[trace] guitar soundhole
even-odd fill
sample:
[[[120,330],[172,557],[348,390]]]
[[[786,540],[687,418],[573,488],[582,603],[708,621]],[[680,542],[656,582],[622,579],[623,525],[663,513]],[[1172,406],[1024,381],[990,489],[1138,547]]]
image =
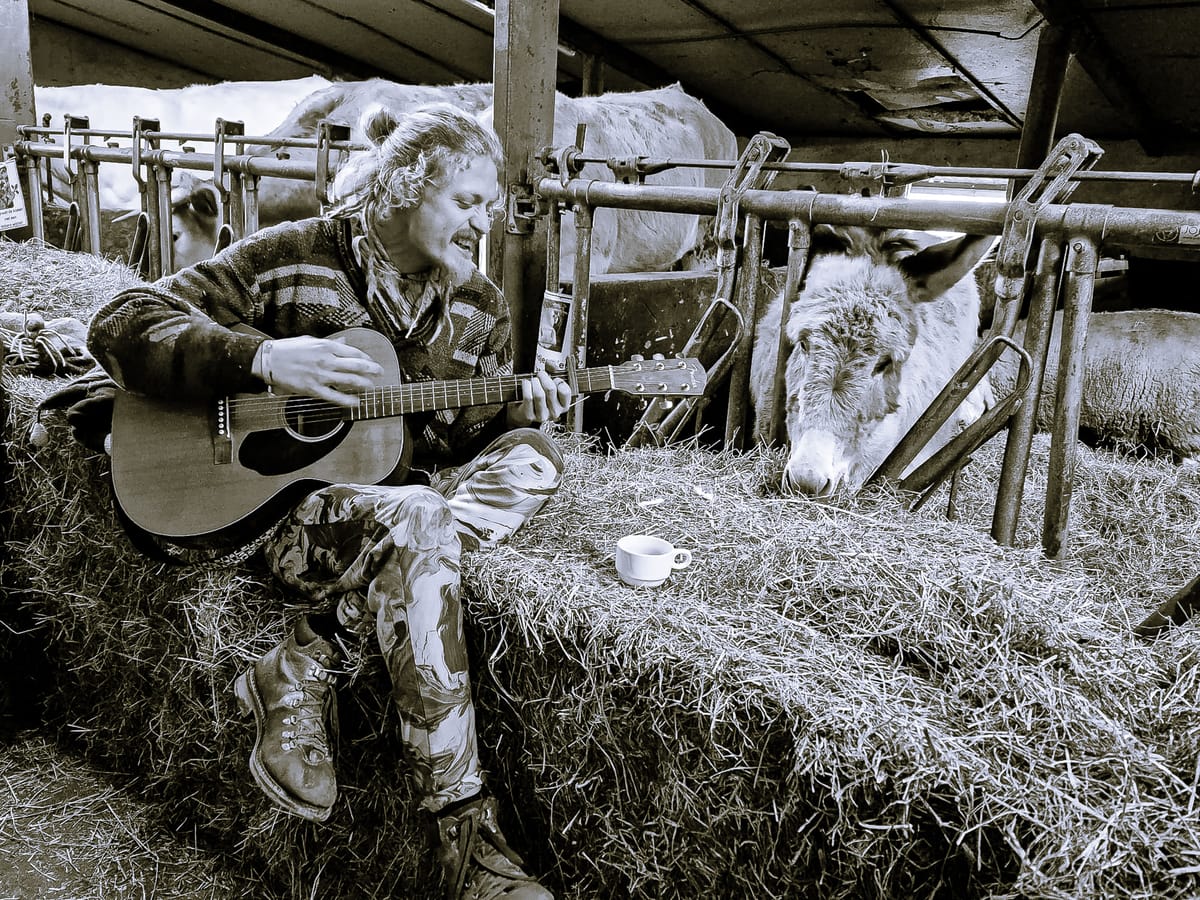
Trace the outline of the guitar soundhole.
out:
[[[284,409],[284,418],[289,428],[299,440],[322,440],[333,433],[345,423],[345,413],[341,408],[332,404],[310,398],[299,397],[287,402]]]
[[[289,404],[284,416],[287,428],[253,432],[246,435],[238,449],[238,463],[245,468],[267,476],[289,475],[317,463],[341,444],[351,430],[351,423],[342,418],[343,414],[338,407],[328,404],[317,406],[317,401],[298,398],[297,402]]]

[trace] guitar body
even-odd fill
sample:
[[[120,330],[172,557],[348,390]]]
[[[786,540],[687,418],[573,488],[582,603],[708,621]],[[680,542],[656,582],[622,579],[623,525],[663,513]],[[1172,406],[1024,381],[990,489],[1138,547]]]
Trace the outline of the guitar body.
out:
[[[118,392],[114,406],[112,441],[112,475],[114,491],[123,512],[141,529],[168,539],[227,538],[233,534],[248,534],[282,516],[303,494],[323,485],[338,483],[375,484],[397,469],[407,448],[404,420],[398,416],[350,421],[332,416],[337,407],[307,397],[265,394],[240,394],[228,398],[227,415],[216,403],[189,405]],[[385,371],[375,380],[379,386],[400,384],[401,377],[394,348],[380,333],[356,327],[331,336],[366,351]]]
[[[395,349],[383,335],[366,328],[353,328],[330,335],[362,350],[383,369],[353,410],[301,395],[243,394],[190,405],[118,392],[114,404],[112,439],[112,482],[117,501],[124,515],[142,530],[182,545],[213,547],[256,536],[284,515],[303,494],[327,484],[376,484],[406,470],[408,449],[403,415],[511,402],[520,399],[520,383],[529,376],[502,375],[403,384]],[[643,397],[704,395],[707,375],[697,359],[634,358],[623,364],[576,370],[572,387],[576,395],[617,390]]]

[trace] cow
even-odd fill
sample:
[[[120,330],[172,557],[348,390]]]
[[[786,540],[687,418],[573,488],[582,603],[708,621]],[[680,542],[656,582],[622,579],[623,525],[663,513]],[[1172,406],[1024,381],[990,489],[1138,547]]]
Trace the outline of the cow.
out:
[[[287,110],[305,97],[331,83],[326,78],[316,76],[276,81],[231,81],[214,84],[196,84],[181,88],[159,89],[119,85],[91,84],[60,86],[35,86],[34,99],[39,118],[49,113],[52,127],[62,129],[65,115],[88,116],[92,128],[131,131],[133,117],[158,118],[164,132],[213,134],[217,117],[243,121],[246,135],[264,134],[275,127]],[[141,202],[137,184],[128,165],[101,162],[98,177],[101,210],[140,210]],[[69,201],[73,194],[62,160],[52,160],[52,190],[56,197]],[[119,146],[128,146],[129,139],[111,139]]]
[[[588,123],[585,153],[609,158],[645,155],[734,160],[738,154],[735,135],[697,100],[675,85],[663,89],[576,98],[555,94],[554,145],[565,146],[575,142],[577,123]],[[443,85],[406,85],[375,79],[361,82],[334,84],[306,99],[271,133],[272,137],[312,137],[321,118],[351,126],[351,140],[365,142],[359,123],[363,110],[377,104],[399,114],[433,100],[452,102],[492,124],[492,84]],[[667,268],[701,240],[704,223],[695,215],[605,209],[595,212],[591,273],[642,271]],[[311,183],[264,178],[259,189],[259,224],[263,226],[317,214],[321,206]],[[648,183],[720,187],[726,174],[706,169],[673,169],[647,177]],[[177,267],[197,260],[179,251],[179,245],[211,250],[215,233],[196,217],[188,221],[202,229],[196,234],[181,234],[176,255]],[[568,215],[564,223],[560,271],[561,281],[573,281],[575,245],[574,224]],[[615,176],[605,165],[587,165],[581,177],[612,182]],[[315,159],[315,151],[292,150],[291,159]],[[272,153],[275,148],[267,145],[250,152]],[[197,191],[212,191],[212,185],[198,184]]]
[[[590,97],[572,98],[556,93],[553,145],[560,148],[574,143],[578,124],[586,124],[584,155],[615,159],[642,156],[682,159],[735,160],[738,154],[736,138],[732,131],[698,99],[686,93],[679,83],[659,89],[633,92],[612,92]],[[704,241],[709,219],[698,215],[600,207],[593,215],[590,274],[621,273],[667,270]],[[729,173],[720,169],[675,167],[645,177],[645,182],[652,185],[721,188]],[[559,278],[563,282],[573,281],[577,233],[572,215],[563,218]],[[591,162],[580,172],[579,179],[614,183],[618,176],[606,165]]]
[[[838,490],[856,491],[874,472],[978,344],[979,292],[971,273],[995,238],[967,235],[943,241],[925,232],[823,226],[814,228],[812,258],[804,283],[786,318],[785,396],[788,455],[780,486],[785,491],[825,497]],[[751,366],[751,400],[757,417],[756,437],[769,443],[765,422],[770,419],[784,297],[777,294],[757,327]],[[994,402],[987,379],[981,380],[907,469],[911,471]]]

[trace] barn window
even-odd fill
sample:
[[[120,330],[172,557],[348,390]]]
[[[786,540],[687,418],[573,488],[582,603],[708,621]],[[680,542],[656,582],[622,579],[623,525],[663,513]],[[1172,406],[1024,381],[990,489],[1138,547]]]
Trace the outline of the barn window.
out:
[[[905,196],[911,199],[938,199],[987,203],[1004,203],[1007,199],[1008,179],[998,178],[956,176],[937,176],[906,185]],[[936,234],[948,236],[959,234],[955,232],[932,231]]]

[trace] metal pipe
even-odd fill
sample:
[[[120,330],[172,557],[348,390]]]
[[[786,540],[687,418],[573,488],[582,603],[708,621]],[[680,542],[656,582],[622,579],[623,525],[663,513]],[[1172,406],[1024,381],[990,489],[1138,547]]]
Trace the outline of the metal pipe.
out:
[[[762,163],[762,171],[801,174],[830,174],[856,178],[874,176],[904,182],[939,177],[957,177],[1018,180],[1031,178],[1039,170],[1027,167],[937,166],[905,163],[853,161],[838,163],[790,161]],[[1186,173],[1087,170],[1071,173],[1069,181],[1095,181],[1176,183],[1190,185],[1196,177],[1196,172]],[[733,169],[737,161],[690,158],[640,156],[622,158],[621,163],[627,166],[632,160],[639,167],[648,171],[661,171],[672,168]],[[582,154],[575,158],[580,166],[587,164],[612,165],[612,158]],[[552,148],[547,154],[558,152]]]
[[[741,330],[729,378],[724,447],[739,450],[744,444],[745,427],[747,422],[747,399],[749,391],[750,363],[754,337],[753,326]],[[762,240],[762,219],[752,214],[745,217],[742,261],[739,267],[735,304],[745,322],[757,322]]]
[[[87,237],[87,251],[95,255],[101,255],[101,222],[97,165],[91,160],[85,157],[81,162],[79,168],[81,189],[83,197],[82,207],[85,212],[85,230]]]
[[[1060,559],[1065,550],[1070,504],[1073,487],[1084,368],[1084,351],[1093,296],[1095,275],[1099,255],[1097,243],[1088,236],[1069,237],[1055,412],[1052,430],[1042,541],[1046,555]]]
[[[44,244],[45,240],[44,217],[43,205],[41,192],[40,163],[36,158],[29,156],[21,156],[20,164],[25,173],[29,206],[29,212],[33,238]]]
[[[1048,237],[1041,242],[1024,340],[1024,347],[1030,359],[1031,367],[1030,378],[1022,397],[1010,420],[992,520],[991,536],[1001,545],[1010,546],[1014,543],[1043,381],[1059,284],[1062,251],[1057,239]]]
[[[249,235],[259,230],[259,200],[258,196],[259,176],[243,175],[240,179],[243,212],[244,232]]]
[[[816,222],[883,228],[917,228],[958,231],[973,234],[1001,234],[1007,204],[832,194],[807,191],[775,191],[747,190],[741,199],[741,209],[768,219],[786,221],[796,217]],[[1035,233],[1062,233],[1086,235],[1106,246],[1140,246],[1200,248],[1200,212],[1150,208],[1130,208],[1096,204],[1048,204],[1037,211]],[[613,207],[711,215],[716,213],[719,190],[712,188],[635,185],[573,179],[564,184],[555,179],[540,179],[535,188],[546,198],[572,202],[586,198],[593,207]]]
[[[148,167],[147,172],[148,177],[142,186],[141,199],[143,210],[147,216],[147,256],[146,277],[151,280],[157,280],[163,273],[163,264],[161,252],[161,205],[158,198],[160,186],[153,167]]]
[[[550,203],[547,215],[547,226],[546,237],[547,245],[546,258],[547,262],[545,280],[547,290],[556,291],[560,289],[560,253],[562,218],[560,206],[556,203]]]
[[[173,212],[171,198],[171,171],[168,167],[152,163],[151,168],[153,172],[156,184],[155,198],[157,203],[159,232],[158,237],[160,272],[151,276],[157,278],[174,272],[173,240]]]
[[[786,445],[786,370],[788,345],[786,327],[790,308],[798,294],[807,270],[811,240],[811,228],[808,222],[796,219],[789,222],[789,250],[776,350],[776,367],[774,375],[769,431],[771,441]]]
[[[577,370],[585,368],[587,363],[587,330],[590,300],[590,273],[593,220],[591,208],[585,204],[575,206],[576,248],[572,294],[572,314],[570,318],[570,336],[569,351],[572,355],[572,361],[567,364]],[[583,399],[576,397],[568,413],[568,428],[575,433],[583,433]]]

